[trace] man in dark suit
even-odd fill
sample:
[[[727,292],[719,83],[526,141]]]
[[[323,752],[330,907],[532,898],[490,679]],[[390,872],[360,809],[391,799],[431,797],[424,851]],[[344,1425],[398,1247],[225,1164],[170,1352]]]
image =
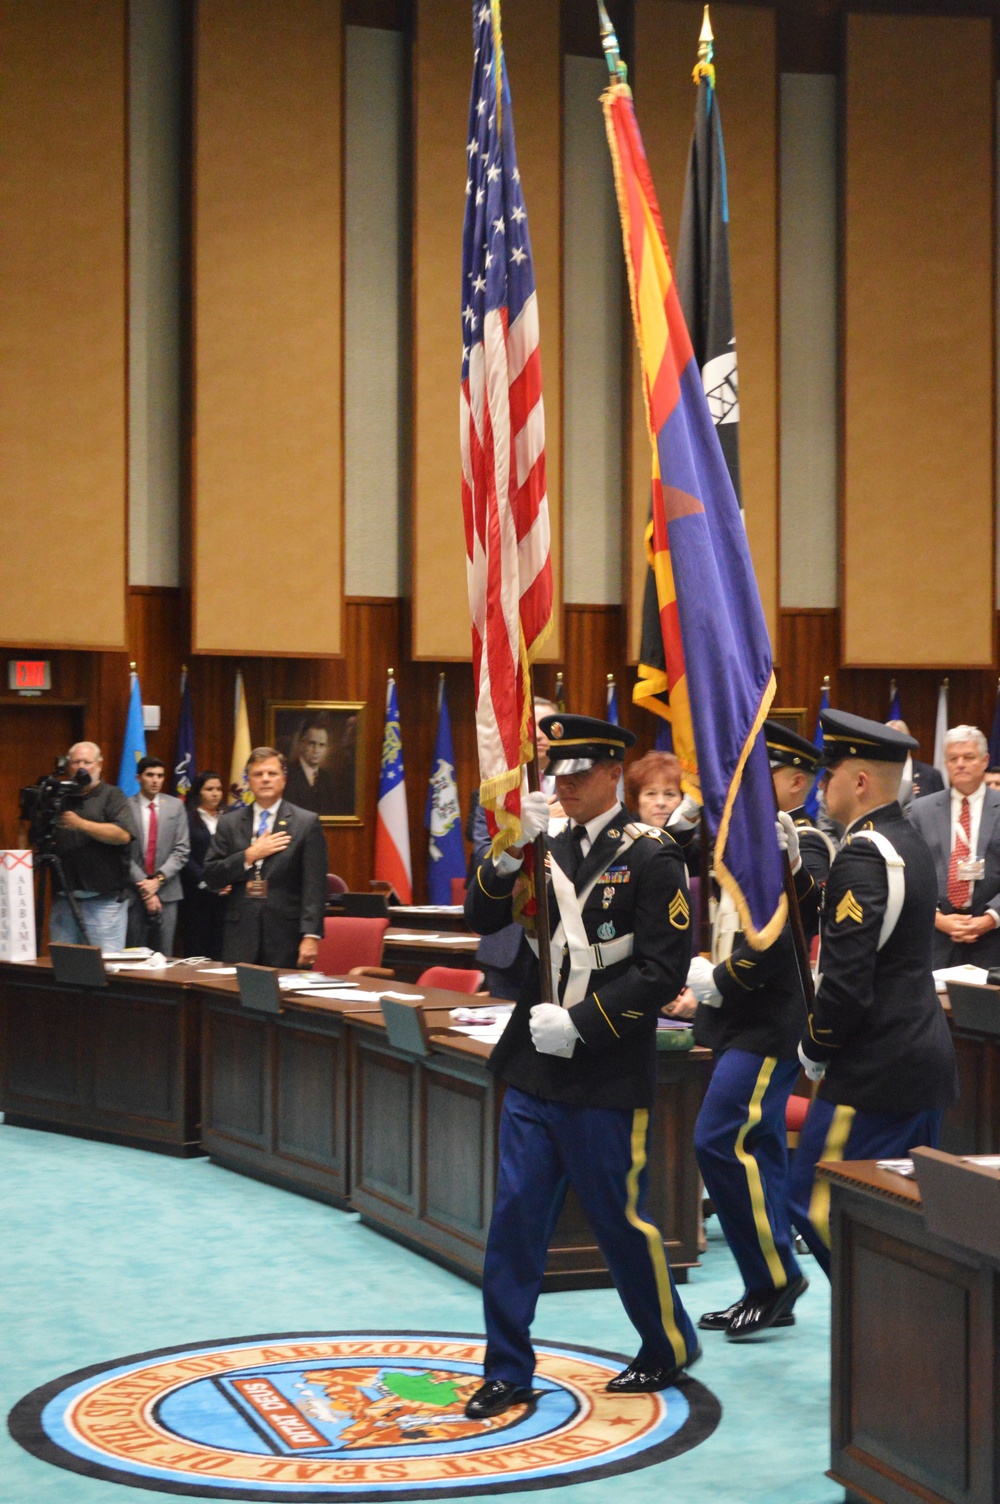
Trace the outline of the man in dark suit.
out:
[[[254,804],[226,812],[220,819],[205,861],[205,881],[210,889],[217,892],[231,885],[225,916],[223,959],[288,968],[312,966],[323,930],[326,890],[327,851],[318,817],[281,799],[286,783],[286,759],[272,747],[260,747],[251,752],[246,769]]]
[[[483,1384],[467,1403],[466,1414],[479,1420],[531,1402],[534,1359],[529,1333],[545,1265],[548,1241],[569,1185],[576,1190],[642,1345],[636,1359],[606,1385],[617,1396],[668,1388],[700,1352],[694,1330],[674,1287],[660,1234],[645,1215],[647,1121],[655,1089],[657,1015],[664,999],[678,995],[687,972],[692,939],[683,853],[668,832],[630,822],[616,794],[625,749],[636,739],[623,728],[589,718],[556,714],[542,720],[559,797],[570,823],[550,841],[544,892],[553,926],[553,1002],[542,1002],[538,965],[525,974],[514,1011],[488,1065],[506,1085],[500,1126],[498,1181],[484,1264],[483,1289],[487,1338]],[[466,893],[466,917],[479,933],[495,933],[510,924],[523,855],[519,846],[480,863]],[[549,830],[549,801],[541,791],[521,798],[522,842]]]
[[[945,738],[945,760],[951,788],[918,800],[907,812],[912,825],[920,832],[932,852],[937,880],[938,903],[935,918],[933,961],[935,969],[968,963],[988,969],[1000,963],[1000,792],[985,785],[989,757],[986,739],[976,727],[958,726],[948,731]]]
[[[908,810],[913,801],[943,790],[945,785],[940,771],[935,767],[909,756],[904,764],[900,787],[899,803],[904,812]],[[909,728],[903,720],[890,720],[886,724],[892,729],[909,736]]]
[[[821,926],[820,979],[799,1048],[799,1059],[808,1077],[820,1083],[801,1131],[791,1175],[793,1221],[826,1273],[830,1271],[829,1186],[814,1178],[817,1162],[905,1157],[917,1146],[937,1147],[942,1113],[958,1096],[956,1062],[948,1026],[932,977],[931,944],[937,885],[930,853],[913,820],[904,818],[896,798],[902,765],[917,743],[892,729],[842,711],[822,710],[827,807],[846,826],[846,838],[829,871]]]

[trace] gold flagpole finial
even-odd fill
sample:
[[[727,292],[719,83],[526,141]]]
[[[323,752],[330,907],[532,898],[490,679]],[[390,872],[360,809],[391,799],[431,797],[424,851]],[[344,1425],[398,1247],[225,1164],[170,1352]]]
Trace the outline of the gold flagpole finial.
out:
[[[825,675],[823,681],[822,689],[829,691],[831,680],[829,675]]]
[[[137,669],[137,665],[135,661],[130,661],[130,672],[135,673]]]
[[[698,59],[693,71],[693,82],[697,87],[703,78],[707,79],[711,87],[715,88],[714,47],[714,34],[711,26],[708,3],[704,8],[702,28],[699,36]]]
[[[614,685],[615,681],[613,673],[608,673],[606,677],[608,685]]]
[[[627,85],[627,67],[621,59],[619,43],[607,11],[601,0],[597,0],[602,44],[612,84]]]
[[[389,666],[388,672],[388,676],[389,680],[394,680],[394,668]]]
[[[892,699],[895,695],[897,691],[897,686],[896,682],[893,677],[890,681],[890,698]]]

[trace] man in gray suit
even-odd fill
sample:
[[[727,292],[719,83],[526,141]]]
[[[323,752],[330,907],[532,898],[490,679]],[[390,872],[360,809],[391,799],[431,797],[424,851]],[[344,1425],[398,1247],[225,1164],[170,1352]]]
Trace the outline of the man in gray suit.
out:
[[[131,848],[130,874],[134,889],[130,897],[128,940],[129,945],[145,945],[171,956],[176,928],[178,905],[182,897],[180,874],[187,862],[190,851],[189,827],[183,801],[162,792],[166,768],[162,760],[148,756],[140,760],[137,769],[141,791],[129,799],[139,833]]]
[[[968,963],[988,969],[1000,965],[1000,792],[985,785],[989,747],[981,730],[963,724],[947,731],[945,738],[945,763],[951,788],[914,800],[907,812],[911,824],[924,836],[933,856],[938,884],[938,906],[935,922],[933,961],[935,969]]]

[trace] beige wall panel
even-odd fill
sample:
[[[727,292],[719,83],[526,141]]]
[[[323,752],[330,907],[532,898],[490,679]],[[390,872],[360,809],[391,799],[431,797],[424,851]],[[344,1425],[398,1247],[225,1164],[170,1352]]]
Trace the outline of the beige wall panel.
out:
[[[992,658],[993,124],[992,41],[988,20],[850,16],[848,23],[845,238],[845,434],[843,532],[843,658],[848,665],[961,667],[989,664]]]
[[[418,0],[414,65],[415,123],[414,204],[414,443],[412,531],[413,654],[420,659],[467,659],[472,655],[466,579],[459,440],[460,314],[461,249],[469,95],[472,65],[471,14],[465,0]],[[538,298],[546,425],[547,487],[551,527],[556,621],[544,655],[553,660],[560,656],[561,549],[561,168],[562,164],[560,8],[558,0],[504,0],[503,37],[513,102],[516,145],[530,232]]]
[[[713,2],[711,10],[729,184],[732,281],[740,392],[742,497],[749,541],[772,643],[776,643],[778,564],[777,426],[777,68],[774,12],[763,8]],[[675,249],[679,230],[688,150],[694,120],[695,92],[691,80],[703,7],[678,0],[636,0],[634,90],[639,121],[671,251]],[[633,358],[628,557],[629,647],[633,662],[638,656],[646,565],[642,537],[649,511],[649,448],[637,368]]]
[[[126,570],[126,147],[125,8],[123,0],[31,0],[0,3],[0,316],[0,490],[4,520],[4,546],[0,553],[0,640],[23,646],[124,647]],[[44,588],[32,563],[43,548]]]
[[[340,653],[343,592],[342,371],[342,6],[336,0],[204,0],[198,9],[196,76],[194,648],[199,651],[324,655]]]

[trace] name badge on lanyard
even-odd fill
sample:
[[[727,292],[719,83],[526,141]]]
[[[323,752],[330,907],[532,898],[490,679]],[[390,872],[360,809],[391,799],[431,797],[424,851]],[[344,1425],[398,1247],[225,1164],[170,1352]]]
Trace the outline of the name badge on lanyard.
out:
[[[985,858],[974,858],[969,858],[957,862],[957,877],[960,882],[977,882],[982,880],[984,876]]]

